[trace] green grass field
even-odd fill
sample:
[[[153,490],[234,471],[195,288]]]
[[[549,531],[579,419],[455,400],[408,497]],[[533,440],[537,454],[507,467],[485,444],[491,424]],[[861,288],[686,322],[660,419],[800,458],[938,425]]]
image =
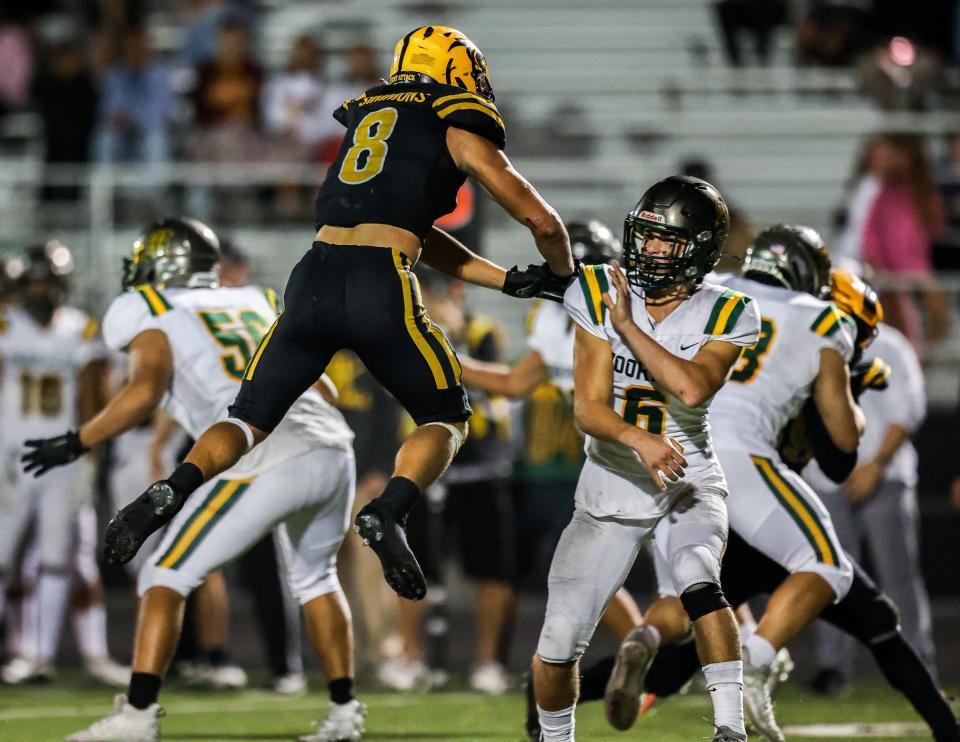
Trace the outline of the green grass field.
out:
[[[168,713],[163,722],[164,739],[212,742],[238,740],[292,740],[311,729],[310,724],[327,701],[319,694],[290,699],[259,691],[228,693],[200,691],[171,686],[161,700]],[[360,696],[369,706],[366,740],[522,740],[523,701],[519,693],[493,699],[461,692],[443,692],[416,695],[364,692]],[[819,739],[921,740],[930,738],[905,701],[882,686],[865,684],[839,699],[822,700],[789,685],[781,689],[778,698],[778,716],[790,740]],[[4,742],[42,742],[61,739],[108,712],[113,691],[90,686],[83,678],[68,673],[56,686],[22,688],[0,687],[0,739]],[[708,739],[711,731],[704,718],[711,715],[709,700],[699,693],[660,703],[628,733],[617,733],[605,724],[600,704],[590,704],[578,710],[578,740],[646,739],[666,742]],[[319,678],[312,678],[314,688],[324,688]]]

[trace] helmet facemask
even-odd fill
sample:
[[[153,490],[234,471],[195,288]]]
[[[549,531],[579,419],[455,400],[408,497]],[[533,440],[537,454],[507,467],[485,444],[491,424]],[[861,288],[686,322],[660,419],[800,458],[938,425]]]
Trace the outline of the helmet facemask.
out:
[[[623,244],[625,271],[629,283],[645,291],[656,291],[702,280],[703,275],[715,266],[720,252],[715,249],[705,255],[694,249],[699,242],[685,230],[671,228],[664,225],[653,225],[632,214],[626,218]],[[702,242],[709,242],[713,236],[708,233],[700,236]],[[651,249],[654,239],[659,243],[655,249]],[[709,268],[703,270],[704,263],[709,264]]]

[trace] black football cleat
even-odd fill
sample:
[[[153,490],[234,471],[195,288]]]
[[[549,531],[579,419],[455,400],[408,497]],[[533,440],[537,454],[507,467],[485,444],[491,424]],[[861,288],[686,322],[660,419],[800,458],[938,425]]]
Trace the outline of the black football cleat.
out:
[[[153,484],[135,500],[119,511],[109,523],[104,536],[104,556],[108,563],[126,564],[135,556],[146,539],[169,522],[180,510],[186,498],[175,490],[165,479]]]
[[[426,582],[419,564],[408,544],[404,529],[387,508],[377,507],[374,503],[370,503],[360,510],[354,522],[354,529],[360,536],[364,544],[371,548],[379,559],[388,585],[401,597],[411,600],[422,600],[427,592]]]
[[[541,739],[541,730],[534,692],[532,674],[528,674],[525,679],[525,688],[526,710],[525,729],[529,742],[539,742]]]

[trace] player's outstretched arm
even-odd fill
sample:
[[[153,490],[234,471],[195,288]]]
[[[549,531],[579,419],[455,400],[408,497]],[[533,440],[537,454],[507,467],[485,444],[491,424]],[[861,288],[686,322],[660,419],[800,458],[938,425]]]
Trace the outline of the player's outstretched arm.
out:
[[[447,131],[446,139],[448,150],[458,168],[472,177],[517,221],[525,226],[531,231],[538,250],[549,265],[551,271],[558,277],[569,276],[576,272],[566,231],[557,213],[522,175],[514,169],[504,153],[491,142],[483,137],[451,126]]]
[[[427,235],[420,258],[423,262],[442,273],[478,286],[499,290],[503,288],[507,272],[504,268],[476,254],[461,242],[437,227],[433,227]]]
[[[173,373],[173,356],[166,334],[159,330],[151,329],[138,334],[130,343],[128,353],[129,363],[128,380],[122,389],[110,400],[102,411],[80,428],[80,441],[87,447],[92,447],[115,437],[147,420],[159,406],[170,384]]]
[[[462,368],[462,382],[467,386],[492,394],[497,394],[516,399],[525,398],[538,386],[549,379],[549,371],[539,353],[532,350],[513,367],[503,364],[479,361],[467,356],[460,356],[459,360]]]
[[[610,406],[609,401],[613,384],[613,361],[609,342],[595,336],[578,326],[576,330],[574,357],[574,413],[578,428],[592,437],[622,443],[635,451],[659,488],[666,491],[667,485],[663,478],[676,482],[682,477],[687,463],[682,454],[683,447],[676,439],[657,436],[625,422]]]
[[[608,309],[614,329],[619,333],[638,361],[644,365],[651,376],[672,396],[676,397],[689,407],[699,407],[712,397],[724,384],[730,371],[739,358],[742,349],[732,343],[714,340],[704,345],[691,361],[674,355],[639,328],[633,320],[631,310],[631,294],[626,278],[619,266],[614,265],[609,273],[617,291],[616,301],[607,292],[603,298]]]
[[[850,453],[856,451],[865,425],[865,419],[862,411],[854,400],[850,385],[850,373],[846,362],[840,352],[832,348],[825,348],[820,351],[819,370],[813,389],[813,400],[832,443],[843,452]]]
[[[25,470],[39,476],[52,468],[69,463],[88,450],[143,422],[159,405],[172,377],[173,369],[172,353],[165,334],[158,330],[147,330],[134,338],[129,347],[130,366],[127,384],[107,403],[106,407],[79,429],[54,438],[27,441],[26,445],[31,449],[21,460]]]

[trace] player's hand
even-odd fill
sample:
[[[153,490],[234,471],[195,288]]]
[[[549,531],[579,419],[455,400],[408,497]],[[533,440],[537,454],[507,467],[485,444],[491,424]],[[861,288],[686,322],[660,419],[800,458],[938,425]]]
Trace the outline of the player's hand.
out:
[[[870,461],[855,468],[843,486],[841,492],[844,499],[853,504],[861,504],[871,499],[880,486],[884,472],[884,467],[876,461]]]
[[[44,439],[33,439],[25,441],[25,446],[31,450],[20,458],[25,473],[33,472],[35,477],[39,477],[51,469],[73,462],[89,450],[81,443],[78,431],[69,431],[64,434],[56,437]]]
[[[664,492],[669,485],[664,481],[664,476],[672,482],[676,482],[684,476],[684,472],[687,462],[683,455],[683,446],[675,438],[658,436],[637,428],[627,443],[637,454],[659,489]]]
[[[851,369],[850,385],[854,398],[858,399],[863,392],[869,389],[880,391],[887,389],[892,369],[882,358],[876,358],[855,364]]]
[[[574,273],[565,277],[559,277],[554,274],[546,263],[538,265],[532,264],[523,269],[514,266],[508,270],[502,290],[504,294],[518,298],[542,298],[562,303],[564,294],[567,287],[579,274],[582,264],[576,262]]]
[[[612,263],[610,273],[613,284],[616,289],[617,299],[613,299],[609,292],[603,294],[603,301],[607,308],[614,328],[618,333],[633,323],[632,310],[632,298],[627,280],[619,265]]]

